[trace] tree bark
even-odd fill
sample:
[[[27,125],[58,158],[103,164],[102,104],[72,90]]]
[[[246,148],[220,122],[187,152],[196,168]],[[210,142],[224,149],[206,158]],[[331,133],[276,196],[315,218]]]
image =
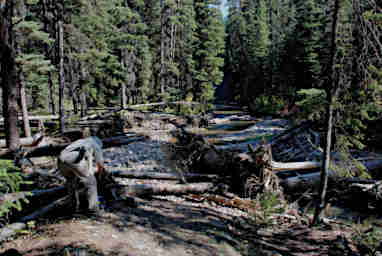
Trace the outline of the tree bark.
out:
[[[19,133],[17,125],[18,121],[18,94],[17,75],[15,59],[15,53],[13,35],[13,29],[12,22],[14,5],[13,7],[13,1],[6,1],[4,6],[0,6],[0,55],[2,56],[1,61],[1,72],[3,107],[3,114],[5,121],[5,132],[7,144],[7,147],[12,151],[16,150],[19,145]]]
[[[329,170],[330,159],[331,143],[332,136],[333,118],[333,112],[334,106],[339,89],[335,76],[335,56],[337,47],[336,42],[337,27],[338,15],[340,7],[339,0],[335,0],[334,5],[333,19],[332,23],[331,34],[331,45],[330,58],[328,80],[326,86],[327,101],[326,114],[326,137],[324,153],[324,157],[322,166],[319,193],[319,202],[315,209],[312,225],[316,225],[321,221],[323,217],[322,215],[323,211],[326,207],[327,202],[326,199],[326,194],[328,178]]]
[[[24,76],[22,70],[19,71],[20,97],[22,112],[24,128],[24,133],[25,137],[31,137],[31,129],[29,121],[27,106],[25,92],[25,85]]]
[[[64,67],[64,35],[63,26],[64,6],[64,2],[60,1],[58,9],[58,20],[57,24],[58,28],[58,53],[59,63],[58,67],[59,71],[59,111],[60,121],[59,119],[60,127],[60,132],[64,134],[65,128],[65,116],[64,95],[65,86]]]

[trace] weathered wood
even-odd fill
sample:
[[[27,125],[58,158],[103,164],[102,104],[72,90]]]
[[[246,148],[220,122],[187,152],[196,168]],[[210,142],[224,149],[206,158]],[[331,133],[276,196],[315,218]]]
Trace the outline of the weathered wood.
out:
[[[210,183],[194,183],[190,184],[186,184],[182,185],[176,184],[140,184],[129,186],[123,187],[119,187],[116,192],[121,196],[135,196],[139,197],[141,196],[164,195],[179,195],[191,193],[195,194],[202,193],[206,192],[214,188],[214,184]]]
[[[178,174],[170,173],[148,172],[134,172],[123,170],[113,170],[109,172],[113,175],[113,176],[126,178],[139,179],[147,179],[168,180],[179,180],[180,178]],[[199,174],[185,173],[183,175],[187,182],[198,181],[208,181],[215,180],[219,177],[216,175],[207,175]]]
[[[320,178],[321,172],[316,172],[312,173],[289,178],[282,180],[280,183],[283,187],[289,190],[295,191],[296,190],[303,190],[306,186],[314,187],[318,185],[320,181]],[[382,160],[376,159],[378,160],[374,160],[363,162],[364,166],[366,167],[369,172],[374,173],[372,172],[381,168],[382,168]],[[334,172],[333,170],[329,170],[328,175],[329,177],[333,177],[335,173]],[[315,163],[317,169],[319,168],[321,163],[319,162],[306,162],[309,163]],[[300,170],[298,169],[289,169],[292,170]],[[355,167],[351,167],[349,168],[353,168]],[[313,164],[312,167],[314,166]],[[302,170],[304,169],[299,169]],[[364,183],[366,182],[361,182]]]
[[[6,240],[10,237],[16,234],[21,230],[22,230],[26,228],[26,224],[25,223],[17,222],[12,224],[11,224],[4,227],[0,229],[0,242],[2,242]]]
[[[56,156],[66,147],[71,143],[64,143],[62,144],[53,144],[45,146],[39,147],[33,147],[28,150],[25,157],[27,158],[47,156]],[[143,136],[133,137],[135,138],[124,136],[118,136],[120,137],[115,137],[103,139],[104,148],[121,146],[122,145],[126,145],[135,142],[142,141],[145,139]],[[0,151],[0,158],[5,159],[13,159],[13,155],[11,151],[7,150],[2,150],[4,151]]]
[[[57,115],[47,115],[43,116],[29,116],[28,119],[29,121],[42,120],[58,120],[59,116]],[[2,124],[4,122],[4,118],[0,118],[0,123]],[[22,116],[19,116],[18,119],[19,120],[21,121],[22,120]]]
[[[44,136],[41,134],[39,133],[31,137],[20,138],[20,144],[21,146],[25,146],[29,147],[36,146],[43,140]],[[0,147],[6,147],[6,142],[3,138],[1,141],[0,139]]]

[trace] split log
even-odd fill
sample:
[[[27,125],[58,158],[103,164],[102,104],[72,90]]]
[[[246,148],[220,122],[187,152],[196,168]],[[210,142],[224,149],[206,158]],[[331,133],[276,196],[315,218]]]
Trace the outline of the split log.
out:
[[[4,227],[0,229],[0,242],[2,242],[6,240],[10,237],[16,234],[21,230],[22,230],[26,228],[26,224],[24,223],[17,222],[15,223],[11,224]]]
[[[130,186],[122,187],[117,187],[117,193],[121,196],[135,196],[139,197],[143,196],[164,195],[181,195],[191,193],[196,194],[200,193],[204,193],[214,188],[214,184],[210,183],[195,183],[191,184],[187,184],[183,185],[175,184],[139,184]]]
[[[180,178],[178,174],[169,173],[149,172],[133,172],[121,170],[115,170],[110,172],[112,176],[135,179],[147,179],[168,180],[179,180]],[[219,177],[216,175],[214,175],[185,173],[183,175],[187,182],[198,181],[208,181],[215,180]]]

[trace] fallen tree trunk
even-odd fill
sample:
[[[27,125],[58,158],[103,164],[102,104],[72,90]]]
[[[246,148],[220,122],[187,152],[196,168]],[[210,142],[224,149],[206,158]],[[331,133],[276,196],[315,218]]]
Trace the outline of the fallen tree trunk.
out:
[[[168,180],[179,180],[181,179],[178,174],[170,173],[147,172],[135,172],[120,170],[115,170],[110,172],[113,176],[126,178],[139,179],[147,179]],[[196,181],[207,181],[216,180],[218,177],[218,175],[197,174],[185,173],[183,175],[187,182]]]
[[[37,146],[40,142],[41,143],[44,138],[44,137],[42,134],[38,133],[31,137],[20,138],[20,146],[24,146],[29,147]],[[1,141],[0,139],[0,147],[6,147],[6,142],[3,138]]]
[[[214,184],[210,183],[196,183],[192,184],[187,184],[183,185],[175,184],[139,184],[130,186],[122,187],[117,187],[117,193],[121,196],[135,196],[139,197],[141,196],[164,195],[181,195],[191,193],[195,194],[202,193],[206,192],[214,188]]]
[[[206,192],[215,187],[212,183],[198,183],[196,184],[177,185],[167,184],[142,184],[127,186],[118,186],[112,185],[107,188],[115,194],[117,198],[121,198],[124,200],[134,201],[134,204],[130,202],[131,205],[134,205],[136,200],[131,197],[144,197],[156,195],[181,195],[190,193],[197,194]],[[39,218],[43,217],[55,211],[61,212],[67,210],[71,203],[71,199],[69,195],[63,197],[58,199],[47,205],[32,212],[31,214],[22,217],[16,222],[27,222]],[[86,191],[82,188],[79,193],[83,193]]]
[[[53,188],[44,190],[35,190],[28,192],[21,192],[11,193],[5,194],[0,196],[0,209],[5,203],[9,203],[14,202],[18,200],[22,200],[25,199],[29,201],[34,200],[38,200],[42,197],[51,197],[56,195],[60,195],[61,193],[65,192],[65,187],[63,186]]]
[[[45,116],[29,116],[28,119],[29,121],[40,120],[58,120],[59,118],[59,116],[57,115],[47,115]],[[4,121],[4,118],[0,118],[0,123],[1,125]],[[20,116],[19,115],[18,120],[22,120],[22,116]]]
[[[54,201],[54,202],[42,208],[37,210],[31,214],[28,215],[21,218],[18,222],[27,222],[38,218],[46,215],[52,211],[55,210],[60,207],[66,207],[70,205],[71,201],[71,197],[69,195],[64,197]]]
[[[46,156],[56,156],[66,147],[71,143],[64,143],[62,144],[53,144],[45,146],[39,147],[33,147],[29,149],[28,150],[25,156],[25,158],[39,157]],[[104,145],[104,148],[112,147],[116,147],[122,145],[126,145],[135,142],[139,141],[143,141],[145,139],[143,136],[135,137],[134,138],[123,136],[119,136],[121,137],[115,137],[103,139],[102,141]],[[14,157],[12,152],[8,150],[7,150],[0,152],[0,158],[5,159],[12,159],[12,161]]]
[[[320,181],[320,177],[321,173],[320,171],[311,173],[294,177],[287,178],[281,181],[280,183],[283,187],[289,191],[303,190],[307,187],[314,187],[318,185]],[[372,173],[382,168],[382,160],[378,159],[374,160],[363,162],[363,165],[367,168],[368,172]],[[307,167],[311,166],[311,169],[316,168],[320,168],[320,162],[301,162],[301,167]],[[289,163],[278,163],[280,167],[290,167],[294,165],[289,166]],[[330,178],[333,177],[335,173],[332,169],[328,174]],[[304,168],[300,169],[297,168],[293,169],[289,169],[290,170],[296,171],[300,170],[304,170]],[[287,171],[288,169],[283,170]],[[296,163],[291,163],[294,164]]]

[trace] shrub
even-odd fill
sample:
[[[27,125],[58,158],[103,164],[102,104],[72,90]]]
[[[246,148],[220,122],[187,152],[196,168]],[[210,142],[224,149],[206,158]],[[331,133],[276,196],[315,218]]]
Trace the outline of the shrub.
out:
[[[14,166],[13,161],[5,160],[0,160],[0,196],[5,195],[3,194],[18,192],[21,185],[29,183],[24,181],[20,171]],[[21,210],[21,200],[16,200],[14,201],[5,201],[0,204],[0,219],[7,215],[12,208],[19,210]],[[22,199],[26,202],[28,202],[26,198]]]

